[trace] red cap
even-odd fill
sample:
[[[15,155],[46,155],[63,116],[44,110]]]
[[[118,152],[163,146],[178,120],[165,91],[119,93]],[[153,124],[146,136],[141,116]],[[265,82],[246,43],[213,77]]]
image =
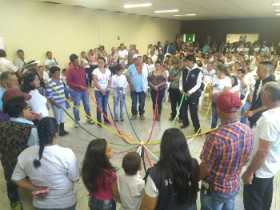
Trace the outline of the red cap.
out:
[[[29,100],[31,99],[31,95],[29,95],[23,92],[20,89],[16,88],[12,88],[14,89],[9,89],[6,91],[5,92],[3,98],[3,102],[6,102],[13,98],[18,97],[24,97],[25,100]]]
[[[241,105],[241,101],[239,95],[235,93],[233,93],[229,91],[225,91],[221,93],[217,96],[216,104],[218,109],[223,112],[226,113],[232,113],[236,112],[240,109]]]

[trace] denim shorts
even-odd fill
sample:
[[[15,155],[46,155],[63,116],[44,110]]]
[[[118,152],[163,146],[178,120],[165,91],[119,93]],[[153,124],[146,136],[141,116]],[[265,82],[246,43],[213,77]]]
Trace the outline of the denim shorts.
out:
[[[116,204],[114,200],[99,200],[94,197],[95,196],[92,196],[89,201],[89,204],[90,210],[116,210]]]

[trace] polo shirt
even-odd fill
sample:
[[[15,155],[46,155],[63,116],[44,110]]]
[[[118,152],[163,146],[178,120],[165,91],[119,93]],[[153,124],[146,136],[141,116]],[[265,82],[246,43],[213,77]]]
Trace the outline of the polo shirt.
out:
[[[129,66],[128,71],[129,78],[135,92],[146,92],[148,87],[148,70],[146,65],[144,63],[142,66],[142,71],[140,74],[136,69],[135,64],[133,64]]]

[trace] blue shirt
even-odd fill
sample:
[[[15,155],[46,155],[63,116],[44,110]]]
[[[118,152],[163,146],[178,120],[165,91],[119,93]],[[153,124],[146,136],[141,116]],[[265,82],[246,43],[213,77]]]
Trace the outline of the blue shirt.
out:
[[[1,87],[0,88],[0,111],[3,111],[3,96],[6,90],[5,88]]]
[[[35,127],[33,122],[23,118],[17,117],[19,118],[10,118],[10,121],[24,124],[28,124],[33,126],[31,130],[31,131],[27,144],[29,145],[27,146],[39,145],[39,139],[38,135],[37,128]]]
[[[133,86],[133,90],[136,92],[141,92],[145,91],[144,87],[143,78],[143,73],[140,74],[138,73],[134,64],[133,64],[129,66],[128,71],[129,78],[132,85]]]

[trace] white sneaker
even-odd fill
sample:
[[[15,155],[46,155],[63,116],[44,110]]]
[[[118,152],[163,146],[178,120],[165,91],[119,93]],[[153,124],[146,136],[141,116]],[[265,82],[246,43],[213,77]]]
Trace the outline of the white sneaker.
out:
[[[80,126],[79,122],[76,122],[74,126],[75,128],[79,128]]]

